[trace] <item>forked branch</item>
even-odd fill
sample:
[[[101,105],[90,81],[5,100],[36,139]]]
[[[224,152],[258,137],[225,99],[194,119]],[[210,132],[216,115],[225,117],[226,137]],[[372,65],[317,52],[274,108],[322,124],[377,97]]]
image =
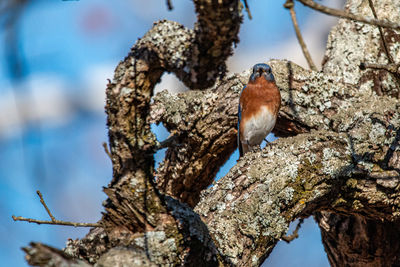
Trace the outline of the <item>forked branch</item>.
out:
[[[49,216],[51,220],[50,221],[27,218],[20,216],[15,216],[13,215],[12,217],[14,221],[25,221],[31,223],[43,224],[62,225],[66,226],[83,227],[102,227],[102,225],[98,223],[86,223],[72,222],[59,220],[55,219],[43,198],[43,196],[39,190],[37,190],[37,193],[40,199],[41,204],[42,204]]]

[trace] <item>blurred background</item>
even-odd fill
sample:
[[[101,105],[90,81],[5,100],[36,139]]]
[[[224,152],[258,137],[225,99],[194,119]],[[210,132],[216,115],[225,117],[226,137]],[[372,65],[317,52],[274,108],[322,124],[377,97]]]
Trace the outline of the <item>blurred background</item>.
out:
[[[57,219],[82,222],[95,222],[101,218],[102,202],[106,197],[101,189],[111,181],[112,171],[110,162],[101,144],[107,141],[106,117],[104,111],[106,79],[113,77],[113,70],[128,53],[130,48],[157,20],[166,19],[177,21],[192,28],[196,18],[192,1],[172,0],[174,10],[168,11],[165,0],[82,0],[78,1],[48,0],[0,0],[0,225],[0,266],[27,266],[21,248],[36,240],[62,249],[67,239],[81,238],[87,233],[88,229],[30,224],[23,222],[13,222],[11,215],[47,220],[48,216],[38,200],[36,190],[41,190],[49,207]],[[291,60],[300,65],[307,66],[295,36],[288,11],[283,8],[284,0],[248,0],[253,19],[249,20],[246,13],[240,32],[240,42],[228,62],[229,72],[240,72],[258,63],[274,58]],[[300,237],[289,244],[280,242],[263,266],[329,266],[321,241],[319,230],[312,218],[308,218],[299,232]],[[310,10],[296,2],[296,9],[301,30],[315,62],[320,67],[329,30],[336,23],[336,19]],[[175,92],[187,90],[173,75],[166,74],[155,91],[166,89]],[[238,155],[236,151],[218,174],[217,179],[225,175],[236,162]],[[333,7],[343,8],[343,0],[327,0],[320,3]],[[153,126],[160,141],[169,135],[162,126]],[[163,159],[163,150],[155,155],[158,162]]]

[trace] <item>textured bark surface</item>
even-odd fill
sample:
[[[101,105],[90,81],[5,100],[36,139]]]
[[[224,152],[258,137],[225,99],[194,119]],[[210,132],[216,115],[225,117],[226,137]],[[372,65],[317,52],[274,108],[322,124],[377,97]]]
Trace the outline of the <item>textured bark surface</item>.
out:
[[[399,247],[399,221],[392,221],[371,220],[367,218],[356,215],[347,216],[347,215],[323,212],[316,215],[320,228],[325,249],[332,266],[342,266],[344,262],[351,266],[400,266],[400,260],[398,255]],[[330,73],[337,74],[342,77],[344,82],[372,89],[377,95],[387,95],[394,96],[398,95],[400,87],[393,75],[383,70],[370,70],[362,71],[356,66],[363,62],[389,63],[389,59],[385,52],[382,40],[377,27],[344,20],[340,20],[337,26],[331,31],[328,41],[323,68],[324,73]],[[388,150],[386,158],[388,162],[383,165],[383,169],[394,169],[398,172],[393,172],[394,177],[387,176],[380,182],[395,188],[398,184],[396,176],[400,170],[398,162],[394,167],[393,162],[398,161],[398,145],[399,137],[397,133],[396,140]],[[396,1],[373,1],[379,19],[386,19],[390,21],[400,21],[400,3]],[[390,29],[383,29],[384,36],[388,44],[389,52],[396,62],[400,62],[399,48],[400,34]],[[356,1],[352,0],[346,6],[347,10],[353,13],[372,17],[372,11],[367,1]],[[338,60],[340,54],[342,60]],[[390,125],[386,125],[389,130]],[[380,104],[384,106],[385,102]]]
[[[239,92],[249,79],[250,70],[224,77],[226,59],[232,52],[232,44],[238,42],[237,36],[241,20],[240,1],[194,1],[199,20],[192,31],[174,22],[160,21],[134,45],[130,53],[116,68],[114,80],[107,86],[107,113],[113,168],[113,179],[105,191],[108,196],[100,228],[93,229],[82,240],[70,240],[63,252],[37,243],[26,249],[29,263],[44,266],[63,266],[71,263],[101,266],[147,266],[168,265],[203,266],[259,266],[288,229],[289,223],[298,218],[316,214],[329,260],[334,266],[390,266],[398,263],[399,240],[396,233],[400,212],[400,103],[395,97],[399,87],[392,75],[382,71],[360,71],[358,65],[362,61],[387,63],[377,27],[342,19],[329,36],[323,70],[318,72],[306,70],[291,62],[280,60],[269,61],[282,96],[282,106],[274,133],[281,137],[261,151],[245,154],[226,176],[207,189],[221,165],[225,162],[236,147],[237,108]],[[163,123],[170,132],[172,141],[158,170],[154,170],[153,154],[160,145],[149,128],[152,122]],[[154,86],[165,71],[173,72],[192,90],[178,95],[164,91],[152,97]],[[374,3],[379,17],[400,22],[400,2],[387,0]],[[400,63],[399,33],[385,29],[393,59]],[[371,15],[367,0],[350,0],[346,6],[350,12]]]
[[[316,217],[320,226],[325,248],[328,253],[329,260],[333,266],[342,266],[344,262],[352,266],[400,266],[400,254],[399,256],[400,245],[399,241],[400,235],[399,229],[400,225],[398,221],[394,222],[370,220],[367,218],[356,215],[348,216],[339,215],[327,212],[321,212]]]
[[[398,134],[400,105],[397,100],[385,96],[379,97],[368,92],[341,83],[328,75],[307,72],[281,61],[271,61],[271,65],[281,90],[284,103],[293,103],[296,109],[290,110],[288,105],[283,109],[314,130],[292,137],[279,139],[269,145],[263,151],[247,155],[232,168],[229,174],[203,193],[201,200],[195,209],[207,224],[220,253],[226,261],[240,266],[259,265],[268,255],[276,243],[286,232],[291,221],[298,217],[306,217],[317,211],[322,210],[348,214],[360,214],[373,220],[393,221],[398,219],[400,195],[397,191],[399,183]],[[292,88],[284,87],[289,81],[288,73],[291,68],[293,79]],[[302,79],[307,79],[307,83],[302,83]]]

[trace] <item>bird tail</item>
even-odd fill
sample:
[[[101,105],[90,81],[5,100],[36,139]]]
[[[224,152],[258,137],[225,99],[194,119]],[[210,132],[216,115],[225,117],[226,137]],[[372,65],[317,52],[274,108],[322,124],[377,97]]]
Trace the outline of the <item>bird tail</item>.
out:
[[[237,140],[237,144],[239,149],[239,158],[243,156],[243,150],[240,138],[239,130],[239,126],[238,128]]]

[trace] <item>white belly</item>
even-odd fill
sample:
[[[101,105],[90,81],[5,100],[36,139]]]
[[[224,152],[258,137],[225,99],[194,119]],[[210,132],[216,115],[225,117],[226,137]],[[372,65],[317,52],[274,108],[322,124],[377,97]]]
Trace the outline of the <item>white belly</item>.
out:
[[[244,140],[241,141],[244,143],[246,143],[251,146],[260,145],[261,143],[272,130],[274,128],[276,121],[276,117],[264,106],[260,112],[251,118],[245,123],[244,128],[244,135],[243,133]]]

